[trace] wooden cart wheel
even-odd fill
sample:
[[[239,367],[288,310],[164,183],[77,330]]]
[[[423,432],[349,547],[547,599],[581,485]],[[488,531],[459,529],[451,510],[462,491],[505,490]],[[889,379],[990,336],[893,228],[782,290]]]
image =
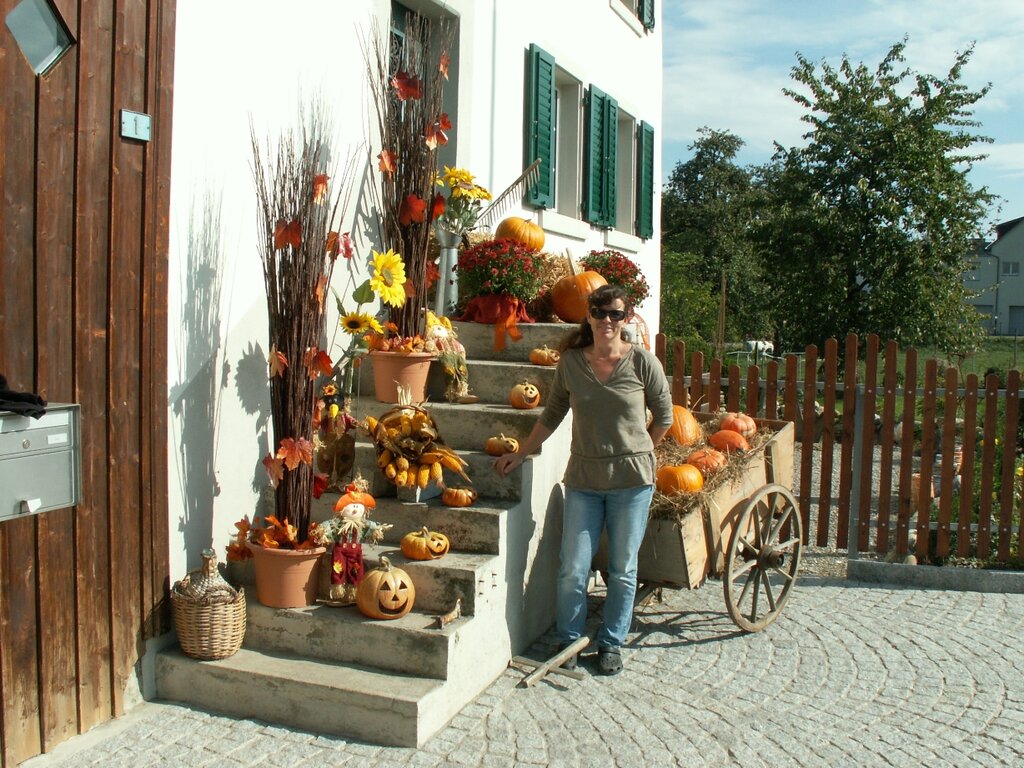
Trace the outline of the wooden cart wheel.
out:
[[[748,632],[761,631],[779,615],[796,581],[802,548],[802,522],[793,496],[785,486],[770,484],[760,489],[750,501],[736,521],[727,553],[723,583],[726,606],[731,618],[737,626]]]

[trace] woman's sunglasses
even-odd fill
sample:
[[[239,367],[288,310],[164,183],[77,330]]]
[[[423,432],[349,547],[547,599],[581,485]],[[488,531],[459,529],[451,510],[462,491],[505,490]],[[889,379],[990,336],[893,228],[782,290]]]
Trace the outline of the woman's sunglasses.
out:
[[[591,307],[590,314],[594,319],[601,320],[609,318],[614,322],[620,322],[624,320],[626,316],[626,312],[624,310],[614,309],[606,309],[594,307]]]

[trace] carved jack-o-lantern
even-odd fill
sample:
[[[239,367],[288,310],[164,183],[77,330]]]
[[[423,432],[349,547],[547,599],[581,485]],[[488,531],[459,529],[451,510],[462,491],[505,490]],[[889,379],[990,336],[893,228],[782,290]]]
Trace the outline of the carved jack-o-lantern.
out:
[[[419,531],[414,531],[407,534],[403,537],[400,544],[402,553],[411,560],[430,560],[437,559],[445,555],[450,550],[450,541],[444,534],[430,530],[425,526]]]
[[[519,441],[511,437],[506,437],[503,433],[496,436],[487,438],[484,448],[487,454],[493,456],[501,456],[507,453],[513,453],[519,451]]]
[[[361,613],[372,619],[396,619],[405,615],[412,609],[415,598],[415,589],[412,581],[405,570],[392,566],[388,558],[381,556],[379,567],[367,572],[357,588],[356,603]]]
[[[537,386],[527,381],[523,381],[512,388],[509,397],[509,402],[514,408],[521,409],[531,409],[536,407],[540,404],[541,398],[540,392]]]

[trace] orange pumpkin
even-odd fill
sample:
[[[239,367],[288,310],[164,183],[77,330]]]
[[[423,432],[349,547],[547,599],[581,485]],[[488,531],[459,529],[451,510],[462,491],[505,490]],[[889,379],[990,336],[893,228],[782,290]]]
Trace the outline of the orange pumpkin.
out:
[[[442,501],[445,505],[453,507],[465,507],[469,506],[477,499],[477,495],[476,491],[470,488],[446,487],[442,494]]]
[[[699,449],[686,457],[686,463],[693,465],[706,477],[711,474],[725,467],[727,460],[725,454],[713,448]]]
[[[543,347],[534,349],[530,352],[529,357],[530,362],[534,364],[549,366],[555,365],[560,361],[560,356],[559,352],[544,345]]]
[[[408,558],[414,560],[430,560],[442,558],[450,550],[450,541],[444,534],[430,530],[425,526],[419,531],[413,531],[403,536],[400,545],[402,553]]]
[[[697,442],[702,436],[702,428],[690,410],[680,405],[673,405],[673,423],[666,434],[682,447],[690,446]]]
[[[509,398],[509,402],[514,408],[521,409],[531,409],[537,407],[541,401],[541,396],[539,390],[536,385],[524,380],[524,381],[514,386],[510,392]]]
[[[591,293],[599,287],[607,284],[607,280],[595,271],[585,271],[580,273],[567,275],[558,280],[551,289],[552,306],[556,315],[565,322],[580,323],[586,318],[588,311],[588,305],[587,300]]]
[[[757,425],[753,418],[744,413],[727,413],[723,418],[720,425],[720,430],[727,430],[735,432],[747,438],[753,436],[757,431]]]
[[[507,453],[513,453],[519,451],[519,441],[514,438],[507,437],[502,433],[497,436],[493,436],[488,438],[485,443],[484,449],[487,454],[493,456],[501,456]]]
[[[518,217],[508,217],[498,224],[495,234],[495,240],[510,239],[521,243],[535,251],[540,251],[543,247],[545,240],[544,229],[531,220]]]
[[[667,465],[659,468],[656,474],[656,489],[666,495],[697,492],[703,489],[704,479],[700,470],[693,465],[684,463],[680,465]]]
[[[397,619],[407,614],[412,609],[415,598],[415,588],[407,572],[397,567],[393,567],[387,557],[382,556],[378,567],[367,572],[359,583],[356,593],[356,604],[361,613],[372,619]]]
[[[708,437],[708,444],[712,447],[720,451],[727,453],[734,451],[749,451],[750,445],[744,436],[734,431],[722,429]]]

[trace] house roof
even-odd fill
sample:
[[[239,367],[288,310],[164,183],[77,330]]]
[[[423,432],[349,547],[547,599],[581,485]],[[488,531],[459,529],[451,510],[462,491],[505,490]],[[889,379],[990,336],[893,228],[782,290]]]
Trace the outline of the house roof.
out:
[[[1002,237],[1019,224],[1024,221],[1024,217],[1018,217],[1018,218],[1005,222],[996,225],[995,229],[997,236],[997,240]]]

